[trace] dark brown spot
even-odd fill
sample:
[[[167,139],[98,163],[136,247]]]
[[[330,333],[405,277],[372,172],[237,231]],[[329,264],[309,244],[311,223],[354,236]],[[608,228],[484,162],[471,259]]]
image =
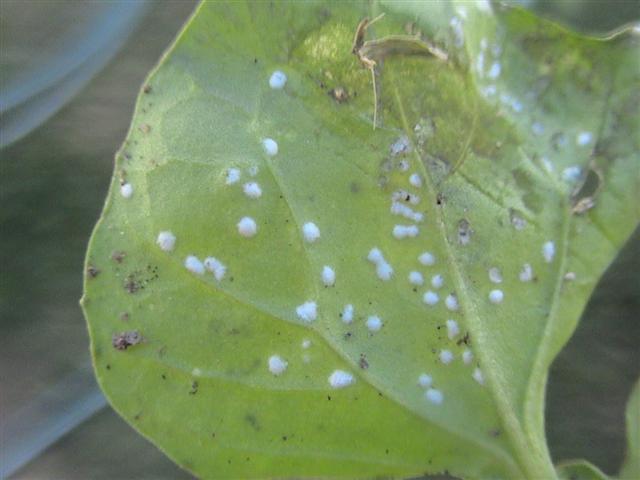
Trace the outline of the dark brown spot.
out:
[[[189,392],[188,391],[189,395],[194,395],[198,392],[198,388],[199,386],[198,382],[194,380],[191,385],[191,388]]]
[[[361,369],[368,369],[369,365],[368,360],[367,362],[366,355],[364,354],[360,354],[359,365]]]
[[[100,272],[101,271],[92,265],[89,265],[87,268],[87,272],[90,278],[94,278],[97,277]]]
[[[346,90],[342,87],[337,87],[335,88],[334,88],[329,91],[329,95],[338,103],[343,103],[348,101],[349,97],[349,96]]]
[[[151,93],[152,90],[152,86],[148,84],[143,87],[143,93],[147,94]]]
[[[122,263],[126,255],[126,253],[122,251],[113,251],[111,255],[111,259],[117,263]]]

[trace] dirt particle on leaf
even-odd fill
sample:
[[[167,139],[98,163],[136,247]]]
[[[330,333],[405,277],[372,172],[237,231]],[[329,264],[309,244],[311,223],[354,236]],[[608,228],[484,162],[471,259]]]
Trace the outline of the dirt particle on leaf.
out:
[[[139,126],[139,130],[144,134],[146,134],[150,133],[151,129],[151,126],[148,124],[144,123]]]
[[[115,349],[120,350],[125,350],[130,347],[138,344],[142,342],[143,338],[140,333],[136,330],[132,331],[127,331],[112,335],[112,345]]]
[[[458,242],[462,245],[468,245],[474,232],[468,220],[462,218],[458,223]]]
[[[199,386],[198,381],[196,381],[194,380],[191,385],[191,388],[188,393],[190,394],[188,395],[195,395],[198,391]]]
[[[347,102],[349,99],[349,95],[347,91],[342,87],[337,87],[332,89],[328,92],[331,97],[339,104]]]
[[[119,317],[121,321],[128,322],[130,318],[130,314],[127,312],[122,312],[119,316]]]
[[[143,93],[148,94],[152,92],[152,86],[148,84],[146,84],[143,88]]]
[[[98,276],[100,272],[100,270],[95,267],[96,266],[90,265],[87,268],[87,274],[88,274],[90,278],[94,278]]]
[[[369,365],[368,360],[367,362],[366,355],[364,354],[360,354],[359,365],[361,369],[368,369]]]
[[[128,293],[133,294],[139,291],[141,287],[140,281],[136,278],[135,274],[130,274],[125,280],[124,284],[124,288]]]
[[[122,262],[126,256],[126,252],[120,251],[113,251],[111,255],[111,259],[117,263],[122,263]]]

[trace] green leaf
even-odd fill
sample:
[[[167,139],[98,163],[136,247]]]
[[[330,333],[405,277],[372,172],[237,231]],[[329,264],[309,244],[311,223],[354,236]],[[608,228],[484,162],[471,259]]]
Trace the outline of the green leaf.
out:
[[[182,466],[204,478],[409,476],[445,471],[472,478],[554,478],[544,438],[544,388],[549,364],[571,334],[594,285],[638,221],[638,37],[627,32],[605,41],[577,36],[521,10],[439,2],[328,3],[204,2],[148,81],[138,102],[130,133],[117,157],[111,191],[88,250],[84,303],[98,380],[117,412]],[[387,13],[369,28],[363,40],[378,39],[384,47],[376,60],[380,129],[371,128],[375,105],[370,73],[351,52],[355,29],[362,17]],[[396,35],[419,34],[449,55],[447,62],[402,43]],[[202,275],[184,268],[189,255],[219,259]],[[270,88],[269,79],[276,69],[287,74],[284,89]],[[306,241],[302,229],[308,221],[318,226],[320,238]],[[242,191],[246,182],[258,182],[262,196],[252,199]],[[309,301],[317,304],[317,319],[302,311],[296,309]],[[335,285],[323,285],[323,266],[335,271]],[[177,238],[173,250],[167,236],[158,245],[157,235],[168,230]],[[268,155],[264,139],[277,141],[277,155]],[[341,314],[348,303],[355,307],[351,324]],[[230,168],[240,170],[240,182],[228,184]],[[245,216],[255,220],[258,232],[251,237],[252,225],[239,222]],[[431,376],[431,387],[419,385],[422,374]]]
[[[561,463],[557,468],[559,478],[563,480],[607,480],[609,477],[597,468],[588,462],[583,460],[578,460],[576,461],[570,461]]]
[[[637,381],[631,394],[627,406],[626,413],[627,447],[626,457],[619,476],[622,479],[626,479],[631,480],[640,478],[640,381]]]

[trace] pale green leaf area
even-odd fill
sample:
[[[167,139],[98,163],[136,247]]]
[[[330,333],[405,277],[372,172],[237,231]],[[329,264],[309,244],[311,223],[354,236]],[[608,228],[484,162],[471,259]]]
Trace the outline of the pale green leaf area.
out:
[[[562,462],[558,467],[558,477],[563,480],[607,480],[609,477],[597,468],[588,462],[583,460],[579,460],[577,461],[572,461]]]
[[[626,412],[627,448],[625,461],[620,472],[620,478],[627,480],[631,480],[640,478],[640,381],[637,381],[628,402]]]
[[[522,11],[477,3],[418,3],[204,2],[141,92],[129,135],[117,157],[111,192],[89,247],[87,280],[84,301],[98,380],[116,410],[181,466],[205,478],[402,477],[447,471],[468,478],[555,478],[544,437],[544,389],[549,365],[571,334],[596,281],[637,224],[640,211],[638,36],[626,31],[605,41],[580,37]],[[370,27],[363,40],[395,35],[420,35],[449,54],[449,61],[402,52],[402,44],[377,60],[378,128],[373,130],[374,98],[371,74],[350,51],[359,20],[387,13]],[[223,277],[191,273],[184,265],[188,255],[216,258],[227,267]],[[114,333],[139,331],[143,341],[120,351],[111,345]],[[295,309],[307,301],[317,303],[317,319],[304,322]],[[236,225],[245,215],[256,220],[257,234],[241,236]],[[350,373],[353,382],[336,389],[328,380],[335,369]],[[176,236],[175,249],[164,252],[155,241],[161,230]],[[310,221],[321,230],[316,242],[305,241],[301,228]],[[288,76],[284,89],[270,88],[269,78],[278,69]],[[242,193],[245,182],[258,182],[263,195],[254,199]],[[321,275],[324,265],[335,270],[335,285],[325,286]],[[261,143],[268,137],[277,141],[278,153],[270,157]],[[277,354],[287,367],[272,374],[268,360]],[[367,258],[375,246],[387,262],[376,265]],[[355,308],[352,324],[340,317],[347,303]],[[240,170],[240,181],[227,185],[229,168]],[[590,200],[594,208],[571,211],[578,200]],[[371,315],[381,319],[380,330],[367,328]],[[134,187],[130,198],[121,196],[121,182]],[[411,271],[421,273],[423,285],[410,284]],[[421,373],[432,377],[431,387],[418,384]],[[430,251],[436,262],[419,262],[422,253]],[[413,226],[393,234],[395,225]]]

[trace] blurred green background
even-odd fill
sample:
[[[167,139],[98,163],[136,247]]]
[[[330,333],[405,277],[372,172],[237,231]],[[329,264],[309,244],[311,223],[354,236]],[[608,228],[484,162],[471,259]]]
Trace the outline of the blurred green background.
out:
[[[126,134],[140,84],[193,10],[196,0],[82,2],[70,0],[0,0],[0,106],[2,110],[0,141],[10,143],[13,133],[28,134],[0,151],[0,338],[4,339],[0,354],[0,453],[15,458],[15,451],[28,452],[35,458],[9,477],[14,479],[189,478],[109,409],[96,389],[91,372],[86,329],[78,301],[81,295],[83,259],[89,236],[100,213],[112,171],[113,156]],[[611,474],[616,472],[624,456],[624,405],[640,369],[640,235],[638,230],[599,284],[575,335],[552,367],[547,398],[547,434],[555,460],[584,457]],[[520,1],[545,16],[591,33],[605,32],[640,17],[639,1]],[[43,87],[14,107],[10,101],[12,93],[33,85]],[[76,64],[68,64],[67,50],[75,51]],[[105,5],[123,7],[117,12],[104,12]],[[58,440],[38,454],[48,438]],[[93,26],[97,20],[104,31]]]

